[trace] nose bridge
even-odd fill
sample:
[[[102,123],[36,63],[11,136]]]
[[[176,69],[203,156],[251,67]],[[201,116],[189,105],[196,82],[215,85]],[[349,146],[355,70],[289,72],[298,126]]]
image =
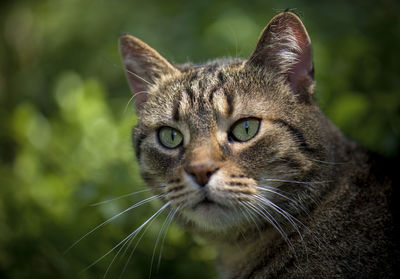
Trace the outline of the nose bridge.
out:
[[[212,175],[219,169],[218,150],[218,146],[215,141],[211,139],[207,139],[203,138],[196,141],[188,148],[187,152],[187,156],[185,160],[184,169],[186,173],[194,178],[198,185],[203,186],[207,185],[208,181],[210,180]]]
[[[218,149],[218,145],[211,139],[202,138],[197,140],[188,148],[187,153],[186,164],[193,165],[208,164],[214,162],[215,164],[218,159],[217,153],[218,154],[219,153]]]

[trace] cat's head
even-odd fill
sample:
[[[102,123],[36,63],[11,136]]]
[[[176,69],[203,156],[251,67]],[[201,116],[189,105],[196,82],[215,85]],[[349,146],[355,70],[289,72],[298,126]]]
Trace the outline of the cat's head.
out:
[[[307,209],[323,187],[320,183],[326,167],[320,167],[322,160],[329,160],[328,147],[325,141],[326,121],[313,99],[314,83],[311,43],[308,34],[299,18],[291,12],[285,12],[274,17],[262,33],[254,51],[247,60],[239,59],[216,60],[207,64],[174,66],[153,49],[135,37],[125,35],[120,38],[120,49],[140,121],[134,130],[134,144],[142,175],[149,186],[174,208],[179,208],[179,216],[196,229],[219,233],[246,228],[253,228],[271,224],[275,226],[283,221],[290,222],[290,216]]]

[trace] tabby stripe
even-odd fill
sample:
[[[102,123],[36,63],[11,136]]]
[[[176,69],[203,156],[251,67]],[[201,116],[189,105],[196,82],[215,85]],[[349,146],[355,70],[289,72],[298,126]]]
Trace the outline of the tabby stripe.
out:
[[[290,124],[283,120],[279,119],[275,119],[274,121],[273,119],[273,123],[277,124],[281,126],[285,126],[292,135],[293,137],[297,139],[301,148],[302,149],[307,152],[311,153],[315,153],[316,151],[315,149],[308,146],[308,144],[307,144],[303,134],[296,128],[290,125]]]
[[[198,111],[199,115],[203,116],[202,117],[208,114],[208,113],[205,108],[205,102],[202,100],[198,102]]]
[[[217,75],[218,79],[219,80],[221,84],[225,83],[226,79],[223,73],[222,72],[221,70]]]
[[[203,90],[204,89],[202,80],[199,80],[198,83],[198,88],[199,90]]]
[[[227,117],[230,117],[232,114],[234,110],[234,99],[233,95],[226,92],[226,90],[223,90],[224,95],[225,95],[228,106],[227,115]]]
[[[141,151],[141,145],[143,141],[146,137],[146,135],[141,133],[135,136],[135,130],[133,130],[133,132],[132,136],[134,140],[135,140],[134,145],[135,150],[137,159],[139,160],[141,155],[140,149]]]
[[[172,117],[175,121],[179,121],[179,113],[180,105],[182,97],[182,94],[180,94],[178,99],[174,104],[173,106]]]
[[[193,104],[194,102],[194,97],[195,99],[194,93],[192,89],[193,86],[195,81],[196,81],[198,77],[198,73],[197,71],[193,73],[193,74],[189,80],[189,85],[185,90],[189,98],[190,103]]]
[[[207,72],[210,73],[215,71],[215,70],[218,66],[218,64],[213,64],[211,65],[207,68]]]
[[[189,98],[189,101],[192,103],[194,103],[194,95],[193,90],[189,87],[188,86],[185,90],[185,91]]]
[[[210,104],[213,104],[213,100],[214,94],[219,88],[219,86],[215,87],[210,91],[210,93],[208,99]]]
[[[217,85],[213,88],[210,91],[209,98],[208,98],[210,103],[213,103],[214,93],[223,86],[226,81],[226,77],[225,76],[222,72],[223,71],[219,71],[217,75],[217,77],[219,81],[218,85]],[[229,113],[230,115],[233,111],[233,107],[228,110],[231,113]],[[232,97],[227,96],[228,103],[230,100],[228,99]],[[226,95],[225,91],[224,94]]]
[[[194,72],[194,73],[190,79],[189,80],[189,85],[190,83],[191,85],[196,78],[197,80],[198,72]]]

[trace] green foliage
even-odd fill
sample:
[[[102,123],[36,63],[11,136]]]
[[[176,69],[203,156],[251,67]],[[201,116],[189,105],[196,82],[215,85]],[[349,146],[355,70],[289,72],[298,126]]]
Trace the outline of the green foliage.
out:
[[[160,204],[152,202],[123,215],[86,237],[65,254],[65,250],[94,227],[138,201],[150,196],[147,192],[95,206],[91,204],[146,188],[139,176],[131,143],[131,129],[136,121],[128,87],[120,63],[117,45],[118,34],[128,32],[141,38],[171,60],[178,62],[194,61],[199,62],[221,56],[248,56],[257,41],[258,34],[275,13],[289,7],[296,7],[305,22],[313,42],[317,84],[316,98],[327,115],[347,134],[368,148],[386,155],[395,156],[399,150],[400,102],[399,62],[400,34],[399,5],[395,0],[377,1],[294,2],[289,0],[281,1],[163,1],[49,0],[27,1],[2,1],[0,7],[0,278],[102,278],[118,249],[86,271],[81,271],[110,250],[160,208]],[[212,278],[216,274],[212,267],[216,255],[213,247],[193,239],[173,224],[167,234],[160,267],[157,273],[158,250],[152,269],[152,278]],[[124,278],[148,278],[154,245],[165,218],[165,214],[152,223],[125,269]],[[116,259],[108,273],[108,278],[116,278],[123,269],[130,254]]]

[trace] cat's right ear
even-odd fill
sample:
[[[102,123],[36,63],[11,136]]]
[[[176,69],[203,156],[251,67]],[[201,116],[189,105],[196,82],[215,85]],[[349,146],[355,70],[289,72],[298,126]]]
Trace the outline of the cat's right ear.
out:
[[[127,77],[131,90],[134,95],[134,100],[136,111],[139,112],[143,104],[147,101],[149,88],[155,84],[156,84],[159,79],[166,75],[172,75],[180,71],[173,66],[155,50],[137,38],[130,35],[122,35],[119,39],[119,44],[120,52]]]

